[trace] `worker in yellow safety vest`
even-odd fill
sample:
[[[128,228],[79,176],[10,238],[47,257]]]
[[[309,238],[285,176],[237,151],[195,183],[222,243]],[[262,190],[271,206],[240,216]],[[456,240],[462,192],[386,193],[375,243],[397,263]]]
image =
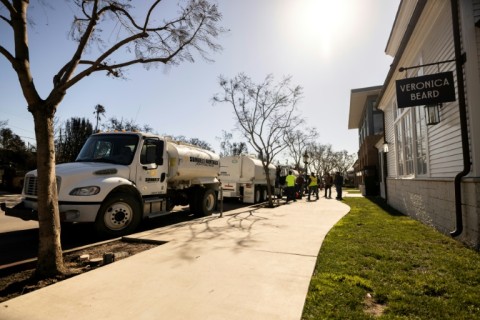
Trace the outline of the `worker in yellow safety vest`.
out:
[[[312,172],[310,175],[309,180],[310,182],[308,188],[309,186],[308,195],[308,201],[310,201],[311,197],[310,198],[311,194],[312,193],[316,195],[316,200],[320,199],[319,198],[318,191],[318,180],[314,173]]]
[[[286,185],[286,197],[287,195],[286,203],[287,203],[291,200],[296,201],[295,194],[295,182],[296,178],[292,173],[292,171],[289,171],[289,174],[287,175],[285,179]]]

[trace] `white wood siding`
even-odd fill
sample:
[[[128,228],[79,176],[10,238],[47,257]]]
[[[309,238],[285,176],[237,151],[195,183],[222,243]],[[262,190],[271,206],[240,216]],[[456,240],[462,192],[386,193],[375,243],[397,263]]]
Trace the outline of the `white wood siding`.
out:
[[[430,177],[453,177],[463,169],[463,163],[461,137],[458,107],[458,92],[457,94],[457,101],[449,103],[444,103],[441,109],[441,122],[436,125],[428,127],[429,163]],[[430,33],[426,38],[423,44],[421,53],[425,63],[455,59],[451,14],[450,6],[444,6],[437,19],[433,22]],[[425,74],[440,72],[444,71],[455,71],[455,64],[453,63],[442,64],[438,66],[431,66],[425,69]],[[456,73],[454,72],[454,76],[456,80]]]
[[[480,20],[480,0],[473,0],[470,2],[461,2],[462,16],[462,32],[465,39],[464,46],[467,56],[467,61],[465,66],[466,80],[467,112],[468,118],[470,152],[472,167],[472,176],[480,176],[480,126],[477,125],[480,123],[480,111],[478,107],[480,104],[480,50],[480,29],[475,27],[475,23]]]
[[[425,64],[455,59],[450,1],[428,1],[403,55],[400,59],[399,67],[417,66],[419,61]],[[429,160],[427,176],[434,178],[452,178],[459,172],[463,170],[463,161],[458,106],[458,93],[456,102],[444,103],[441,109],[441,123],[427,128],[427,139]],[[387,88],[380,104],[381,109],[391,108],[388,103],[395,98],[395,80],[405,78],[405,73],[397,70]],[[424,67],[423,74],[429,74],[447,71],[453,71],[456,82],[455,62]],[[386,134],[389,142],[393,142],[394,131],[393,122],[393,113],[390,117],[386,112]],[[397,170],[390,168],[392,160],[396,163],[393,152],[389,152],[389,177]],[[416,70],[411,70],[412,75]]]
[[[384,128],[386,141],[389,143],[388,148],[389,146],[389,151],[387,155],[387,163],[388,177],[397,177],[396,155],[394,141],[395,141],[394,134],[394,123],[393,104],[393,100],[389,105],[384,111],[385,125],[386,128]]]

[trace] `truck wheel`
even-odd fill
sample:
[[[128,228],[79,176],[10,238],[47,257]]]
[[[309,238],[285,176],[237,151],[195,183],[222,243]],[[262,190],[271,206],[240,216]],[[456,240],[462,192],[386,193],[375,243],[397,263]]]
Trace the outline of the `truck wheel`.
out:
[[[215,191],[212,189],[207,189],[202,192],[200,191],[199,197],[198,198],[199,202],[197,203],[197,207],[195,213],[197,215],[206,216],[211,215],[216,207],[217,198],[216,195]]]
[[[189,205],[190,213],[192,213],[195,215],[197,215],[199,204],[199,193],[202,191],[198,190],[195,190],[194,192],[190,194],[189,199]]]
[[[98,213],[95,223],[95,228],[98,233],[102,235],[115,236],[122,236],[131,233],[137,228],[141,221],[141,212],[140,207],[134,197],[128,194],[114,194],[105,200]]]
[[[263,188],[262,191],[262,202],[264,202],[268,200],[268,192],[267,188]]]
[[[168,211],[172,211],[174,209],[175,205],[172,198],[167,198],[166,201],[167,201],[166,210]]]
[[[261,197],[262,193],[261,192],[261,188],[259,186],[255,186],[254,195],[254,203],[257,203],[261,202]]]

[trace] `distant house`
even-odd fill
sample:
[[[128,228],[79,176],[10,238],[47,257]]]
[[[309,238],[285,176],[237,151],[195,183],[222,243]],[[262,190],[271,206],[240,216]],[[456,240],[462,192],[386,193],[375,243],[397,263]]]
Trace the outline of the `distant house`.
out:
[[[387,174],[383,180],[383,195],[391,206],[408,215],[434,227],[446,234],[450,234],[463,242],[476,248],[480,247],[480,48],[480,0],[449,1],[427,0],[408,1],[401,0],[386,48],[386,53],[394,58],[391,68],[378,95],[377,107],[385,113],[385,136],[377,142],[378,158],[385,161],[383,172]],[[453,90],[453,102],[449,96]]]
[[[381,140],[383,141],[384,131],[383,112],[377,108],[377,101],[379,93],[381,92],[382,86],[355,89],[351,90],[350,105],[348,127],[350,129],[358,129],[359,139],[359,144],[358,159],[354,165],[355,181],[363,195],[373,196],[380,194],[380,186],[382,175],[376,144]]]

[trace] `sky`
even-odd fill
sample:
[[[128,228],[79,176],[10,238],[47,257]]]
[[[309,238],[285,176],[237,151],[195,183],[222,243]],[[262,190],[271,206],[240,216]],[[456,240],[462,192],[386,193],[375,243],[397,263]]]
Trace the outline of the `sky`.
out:
[[[350,154],[358,151],[358,130],[348,130],[348,121],[351,89],[383,85],[393,59],[384,53],[400,0],[216,0],[223,17],[220,25],[229,30],[217,39],[223,50],[209,53],[210,62],[195,55],[195,63],[185,62],[177,66],[146,69],[139,65],[129,67],[125,73],[126,79],[114,79],[97,72],[70,88],[56,113],[57,121],[63,123],[72,117],[86,117],[95,125],[94,107],[100,103],[106,110],[104,121],[111,117],[133,121],[140,125],[149,125],[158,134],[200,139],[209,143],[215,151],[220,152],[220,138],[223,131],[233,133],[235,141],[242,141],[241,136],[235,129],[236,122],[232,106],[227,104],[212,104],[212,97],[221,91],[218,81],[220,74],[229,79],[243,72],[259,84],[270,73],[278,81],[285,76],[292,76],[292,85],[302,86],[304,94],[298,106],[299,113],[306,121],[305,127],[315,127],[319,133],[318,143],[331,144],[334,151],[347,150]],[[72,55],[75,45],[68,37],[73,14],[68,1],[56,1],[55,7],[43,6],[31,0],[31,18],[36,25],[29,27],[29,41],[33,77],[42,97],[46,98],[52,87],[52,78]],[[0,55],[0,120],[8,120],[8,128],[31,144],[35,144],[32,115],[28,111],[16,75],[4,57]],[[0,45],[9,46],[5,41],[11,37],[4,24],[0,23]],[[173,9],[179,0],[164,0]]]

